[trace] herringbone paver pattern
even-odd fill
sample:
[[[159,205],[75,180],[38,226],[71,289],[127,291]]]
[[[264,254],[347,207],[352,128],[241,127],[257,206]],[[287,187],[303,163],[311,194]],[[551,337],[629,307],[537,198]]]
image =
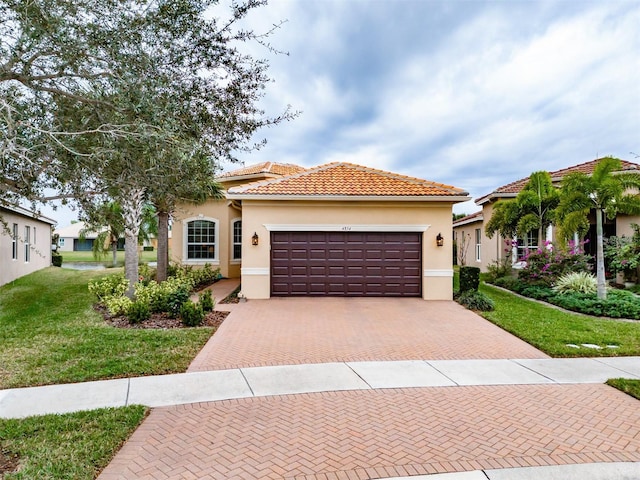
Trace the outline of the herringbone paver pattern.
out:
[[[546,358],[546,355],[454,302],[388,298],[374,299],[350,298],[275,298],[268,300],[254,300],[238,305],[192,363],[188,371],[197,371],[255,366],[374,360],[525,358]]]
[[[445,387],[412,389],[337,392],[256,398],[155,409],[103,473],[99,480],[128,479],[286,479],[307,480],[364,479],[493,468],[591,462],[640,461],[640,409],[636,400],[605,385],[523,385],[517,386]]]

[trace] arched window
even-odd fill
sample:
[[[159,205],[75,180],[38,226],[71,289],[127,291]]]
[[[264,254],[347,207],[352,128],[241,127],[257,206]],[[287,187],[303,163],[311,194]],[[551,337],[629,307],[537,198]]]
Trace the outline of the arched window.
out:
[[[239,219],[232,221],[232,260],[241,260],[242,244],[242,221]]]
[[[198,219],[187,222],[186,227],[186,260],[214,260],[218,258],[217,229],[217,221],[213,220]]]

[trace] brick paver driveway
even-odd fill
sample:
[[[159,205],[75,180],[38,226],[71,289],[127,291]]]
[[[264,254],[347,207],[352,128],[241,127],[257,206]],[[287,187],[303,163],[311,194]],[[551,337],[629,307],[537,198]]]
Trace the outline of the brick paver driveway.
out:
[[[522,358],[548,358],[543,353],[453,302],[439,301],[427,302],[420,299],[308,298],[276,298],[268,300],[254,300],[238,306],[194,361],[188,371],[198,371],[253,366],[376,360]]]
[[[99,480],[132,479],[239,479],[358,480],[493,468],[597,462],[640,461],[640,409],[638,401],[606,385],[517,385],[364,390],[299,394],[212,402],[155,409],[102,474]],[[193,370],[263,365],[369,360],[497,358],[541,358],[545,355],[452,302],[427,302],[409,299],[299,299],[250,301],[237,307],[191,366]]]

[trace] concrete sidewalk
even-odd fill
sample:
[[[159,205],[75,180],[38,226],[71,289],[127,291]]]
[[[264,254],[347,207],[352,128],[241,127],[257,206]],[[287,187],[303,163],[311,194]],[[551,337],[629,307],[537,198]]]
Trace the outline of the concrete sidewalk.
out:
[[[481,360],[433,360],[352,362],[256,367],[158,376],[141,377],[16,389],[0,390],[0,418],[22,418],[28,416],[140,404],[155,407],[246,398],[334,391],[463,386],[601,383],[612,377],[640,378],[640,357],[604,357],[600,358]]]

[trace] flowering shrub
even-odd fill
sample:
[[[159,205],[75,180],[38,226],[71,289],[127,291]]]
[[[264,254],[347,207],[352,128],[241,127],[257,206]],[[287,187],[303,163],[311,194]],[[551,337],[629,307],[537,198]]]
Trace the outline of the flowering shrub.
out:
[[[562,276],[568,273],[575,272],[588,272],[592,269],[590,265],[591,257],[582,252],[582,244],[578,245],[571,243],[566,251],[553,248],[549,242],[546,242],[544,247],[530,252],[523,258],[527,265],[518,272],[518,278],[522,281],[530,284],[545,285],[552,285]]]

